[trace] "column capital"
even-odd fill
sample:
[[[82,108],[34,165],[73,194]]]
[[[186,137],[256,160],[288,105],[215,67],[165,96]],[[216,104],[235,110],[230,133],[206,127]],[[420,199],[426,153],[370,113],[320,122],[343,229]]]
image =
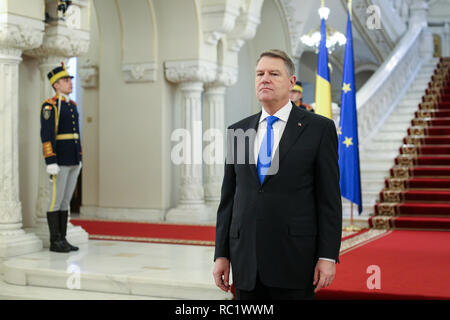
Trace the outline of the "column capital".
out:
[[[165,61],[165,75],[168,81],[175,83],[188,82],[212,82],[216,77],[217,71],[217,67],[216,63],[204,60],[189,60],[185,61]]]
[[[238,68],[236,67],[222,65],[218,67],[217,73],[217,77],[211,82],[207,83],[207,87],[209,88],[214,87],[218,87],[222,86],[227,87],[234,85],[237,81],[238,77]]]
[[[46,27],[45,33],[42,44],[40,47],[26,52],[27,54],[38,57],[47,56],[58,56],[69,57],[82,55],[88,51],[89,47],[89,33],[88,31],[73,29],[62,23],[59,23],[55,25],[50,25]]]
[[[0,48],[11,48],[22,51],[35,48],[40,46],[43,40],[44,23],[38,20],[16,15],[9,13],[0,13]]]

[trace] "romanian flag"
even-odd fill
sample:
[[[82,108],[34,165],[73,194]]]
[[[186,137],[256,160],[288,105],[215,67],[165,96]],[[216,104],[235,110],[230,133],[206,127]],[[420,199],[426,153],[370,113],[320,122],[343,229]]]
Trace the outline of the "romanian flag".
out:
[[[352,39],[352,28],[350,14],[348,16],[347,33],[346,38],[347,38],[344,61],[344,66],[341,97],[341,106],[340,121],[338,130],[340,179],[341,195],[350,201],[358,205],[360,215],[362,211],[362,205],[360,171],[358,132],[356,98],[354,75],[354,63]]]
[[[331,88],[329,71],[328,62],[328,55],[326,45],[326,32],[325,19],[322,18],[321,21],[321,29],[320,27],[321,38],[319,46],[318,61],[318,66],[316,78],[315,103],[315,111],[316,113],[332,119],[331,102]]]

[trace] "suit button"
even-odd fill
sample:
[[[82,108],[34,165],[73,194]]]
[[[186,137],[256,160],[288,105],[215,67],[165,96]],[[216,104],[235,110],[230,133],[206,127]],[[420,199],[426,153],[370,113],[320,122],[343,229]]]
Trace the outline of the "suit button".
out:
[[[263,189],[259,189],[259,193],[264,193],[264,190]]]

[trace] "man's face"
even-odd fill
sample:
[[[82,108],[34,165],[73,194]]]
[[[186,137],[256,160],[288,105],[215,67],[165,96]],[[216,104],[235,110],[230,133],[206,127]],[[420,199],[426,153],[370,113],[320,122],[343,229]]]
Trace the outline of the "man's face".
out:
[[[62,78],[60,79],[54,83],[54,87],[57,92],[68,95],[71,93],[72,93],[72,82],[71,78]]]
[[[260,59],[257,65],[255,82],[256,96],[261,103],[267,103],[278,106],[286,102],[289,98],[290,92],[294,85],[296,80],[295,76],[289,76],[284,62],[282,59],[265,56]]]
[[[300,100],[302,97],[302,93],[298,91],[292,90],[291,89],[290,96],[290,100],[295,102]]]

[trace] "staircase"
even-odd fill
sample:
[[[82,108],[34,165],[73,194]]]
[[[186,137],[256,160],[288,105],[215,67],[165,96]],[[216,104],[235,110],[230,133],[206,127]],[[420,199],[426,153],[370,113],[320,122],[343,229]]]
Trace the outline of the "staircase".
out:
[[[371,150],[375,156],[381,159],[381,154],[388,154],[387,149],[389,145],[389,155],[395,154],[395,162],[389,171],[390,177],[384,179],[379,196],[379,202],[374,205],[374,216],[369,219],[369,226],[377,228],[402,228],[450,230],[450,58],[440,60],[418,108],[413,102],[414,96],[404,98],[411,103],[402,103],[384,125],[390,129],[378,135],[380,142],[369,146],[366,150]],[[373,172],[382,166],[373,162],[373,168],[368,171]],[[384,136],[386,145],[383,149],[380,135]],[[426,81],[427,73],[420,76],[422,81]],[[407,133],[406,137],[401,137],[400,128],[403,133]],[[428,72],[429,66],[424,66]]]
[[[413,116],[436,66],[438,59],[431,59],[428,63],[424,63],[417,75],[413,83],[403,98],[369,142],[360,147],[361,180],[362,188],[363,211],[362,216],[367,218],[373,212],[373,208],[379,197],[379,191],[383,188],[385,179],[389,174],[389,169],[391,168],[398,153],[398,148],[401,144],[407,129],[410,125],[410,120]],[[348,204],[344,203],[344,207]]]

